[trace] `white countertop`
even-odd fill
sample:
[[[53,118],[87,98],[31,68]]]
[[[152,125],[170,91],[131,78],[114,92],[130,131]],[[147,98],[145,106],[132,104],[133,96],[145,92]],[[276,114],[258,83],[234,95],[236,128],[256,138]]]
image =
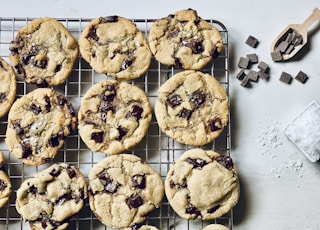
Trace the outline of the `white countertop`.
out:
[[[251,230],[320,229],[320,185],[320,163],[310,163],[306,158],[282,133],[282,129],[293,117],[313,100],[320,101],[319,89],[320,85],[320,21],[316,22],[312,27],[309,34],[309,42],[301,55],[293,61],[284,63],[274,63],[271,59],[269,51],[273,38],[289,24],[302,23],[311,13],[314,7],[320,7],[320,0],[303,1],[299,0],[274,0],[264,1],[242,0],[188,1],[184,0],[166,1],[137,0],[133,1],[115,0],[84,1],[76,0],[39,0],[25,1],[11,0],[0,5],[0,17],[38,17],[45,16],[69,18],[90,18],[109,15],[120,15],[129,18],[157,18],[166,16],[180,9],[191,8],[195,9],[202,18],[219,20],[227,27],[229,36],[230,60],[230,89],[232,132],[232,156],[238,167],[241,184],[241,198],[233,213],[234,217],[234,230]],[[270,77],[269,81],[260,80],[249,88],[243,88],[235,77],[239,70],[237,66],[239,58],[250,53],[256,53],[260,59],[270,65]],[[302,84],[295,80],[289,85],[280,82],[279,78],[282,71],[295,75],[301,70],[310,77],[306,83]],[[245,41],[250,34],[254,36],[261,42],[255,49],[245,45]]]

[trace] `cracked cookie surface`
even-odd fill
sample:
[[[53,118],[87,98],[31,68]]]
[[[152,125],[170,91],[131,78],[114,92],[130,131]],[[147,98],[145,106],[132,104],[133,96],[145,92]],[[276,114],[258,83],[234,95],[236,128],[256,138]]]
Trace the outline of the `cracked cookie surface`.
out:
[[[93,151],[102,152],[108,154],[117,154],[134,146],[142,140],[148,129],[152,115],[151,105],[145,92],[136,86],[124,82],[120,82],[112,80],[104,80],[92,86],[86,93],[82,99],[78,115],[79,125],[79,133],[82,139],[89,148]]]
[[[0,117],[2,117],[7,114],[7,113],[11,107],[13,102],[14,102],[16,95],[16,77],[13,69],[10,64],[6,62],[3,58],[0,57]]]
[[[205,220],[217,218],[229,212],[238,202],[240,193],[240,188],[236,168],[231,158],[225,155],[220,155],[214,151],[195,148],[197,149],[186,150],[177,161],[170,169],[165,180],[165,193],[170,204],[178,215],[185,219],[201,219]]]
[[[25,221],[28,221],[32,229],[66,229],[69,223],[71,217],[80,212],[84,205],[84,201],[87,196],[87,187],[85,179],[79,169],[74,166],[63,163],[55,164],[38,173],[32,178],[25,180],[17,191],[16,205],[16,209]]]
[[[65,97],[48,88],[38,88],[23,96],[15,101],[10,110],[8,116],[8,122],[5,141],[10,152],[26,164],[31,165],[39,165],[51,161],[56,155],[61,147],[63,146],[65,138],[71,134],[77,128],[77,120],[73,106],[69,103]]]
[[[12,190],[12,185],[10,179],[8,175],[5,171],[4,165],[5,161],[5,159],[3,155],[3,152],[0,151],[0,208],[4,206],[8,201]]]
[[[110,227],[117,228],[124,228],[138,224],[144,221],[147,216],[153,209],[158,208],[161,204],[164,193],[164,187],[162,179],[152,167],[135,155],[127,154],[114,155],[109,156],[102,160],[93,167],[89,174],[89,196],[90,208],[102,223]]]
[[[79,41],[80,52],[82,56],[91,66],[94,70],[100,73],[104,73],[115,78],[127,80],[137,78],[143,75],[147,70],[151,62],[151,57],[152,55],[147,41],[143,34],[132,21],[120,16],[110,16],[106,17],[100,17],[92,20],[86,27],[81,34]]]
[[[70,75],[79,52],[77,41],[65,27],[62,23],[52,18],[44,17],[33,20],[19,30],[14,40],[10,44],[9,48],[11,52],[9,57],[16,72],[24,78],[26,82],[43,86],[52,85],[58,85],[63,83]]]
[[[225,90],[217,80],[213,76],[198,71],[188,70],[175,74],[160,87],[157,100],[155,104],[155,114],[160,128],[170,137],[181,143],[197,146],[203,145],[212,141],[219,136],[228,122],[229,112],[227,95]]]
[[[182,10],[163,18],[156,20],[152,26],[151,26],[148,39],[151,51],[155,57],[160,63],[171,66],[181,67],[187,69],[198,70],[202,68],[220,53],[223,48],[223,41],[219,30],[209,23],[197,15],[197,11],[190,9],[186,10]]]

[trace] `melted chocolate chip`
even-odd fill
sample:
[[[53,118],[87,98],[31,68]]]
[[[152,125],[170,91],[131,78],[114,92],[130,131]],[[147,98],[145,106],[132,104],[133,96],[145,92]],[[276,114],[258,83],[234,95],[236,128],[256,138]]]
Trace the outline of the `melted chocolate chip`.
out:
[[[12,53],[17,54],[19,53],[19,46],[18,42],[14,41],[11,41],[10,44],[9,49]]]
[[[26,133],[24,133],[24,129],[22,128],[21,127],[20,120],[17,120],[13,122],[12,125],[14,129],[15,129],[18,136],[22,136]]]
[[[126,118],[127,116],[127,118],[132,116],[136,118],[137,121],[140,120],[141,116],[143,112],[143,108],[137,105],[133,105],[132,112],[127,114]]]
[[[196,108],[199,108],[206,100],[206,94],[203,92],[199,90],[198,90],[194,92],[193,92],[191,96],[190,97],[190,101],[194,104]]]
[[[175,66],[178,67],[182,67],[182,64],[179,58],[175,58],[174,60],[175,62]]]
[[[53,136],[51,136],[48,142],[49,146],[54,147],[58,146],[60,144],[59,140],[59,136],[57,135]]]
[[[117,22],[118,22],[119,17],[116,15],[112,15],[114,16],[108,16],[103,18],[102,21],[103,23],[108,22],[112,22],[110,23]]]
[[[27,191],[29,193],[34,194],[38,193],[38,191],[37,187],[36,187],[33,185],[31,186],[30,187]]]
[[[193,111],[183,108],[179,113],[178,116],[185,119],[189,120],[193,112]]]
[[[37,115],[41,113],[41,109],[40,105],[35,105],[37,104],[32,103],[29,108],[35,115]]]
[[[21,143],[22,149],[23,150],[22,157],[23,158],[25,159],[32,155],[32,146],[31,148],[30,144],[25,143]]]
[[[209,127],[212,132],[219,130],[223,129],[222,128],[221,119],[219,118],[217,118],[209,122]]]
[[[6,93],[5,92],[1,92],[0,95],[0,103],[3,103],[6,99]]]
[[[91,134],[91,140],[93,140],[97,143],[102,143],[103,141],[103,136],[104,132],[95,132]]]
[[[173,108],[181,104],[182,102],[181,96],[176,94],[169,96],[166,101],[166,105],[171,107]]]
[[[220,207],[220,205],[218,205],[212,208],[207,210],[208,213],[213,213],[219,209]]]
[[[34,66],[42,69],[45,69],[47,66],[48,61],[45,59],[43,60],[35,60],[33,63]]]
[[[0,180],[0,191],[4,191],[7,187],[8,186],[6,182],[2,180]]]
[[[62,65],[60,64],[58,64],[55,69],[55,71],[56,73],[60,71],[62,67]]]
[[[101,182],[104,186],[104,190],[109,193],[113,194],[117,192],[119,187],[122,186],[118,183],[114,183],[112,179],[109,178],[107,174],[107,169],[105,169],[98,173],[97,176]]]
[[[201,211],[195,207],[193,206],[191,207],[186,208],[186,213],[189,214],[197,216],[195,217],[201,216]]]
[[[123,139],[123,138],[127,133],[128,130],[127,129],[120,126],[118,128],[117,126],[118,133],[119,131],[119,135],[117,139],[118,141],[119,139],[119,141]]]
[[[142,198],[137,194],[133,194],[129,197],[125,199],[127,200],[125,200],[127,205],[128,205],[129,208],[137,208],[143,204],[144,202]]]
[[[202,45],[202,42],[198,40],[193,39],[189,41],[184,43],[185,46],[191,49],[193,54],[198,54],[204,51],[204,49]]]
[[[144,189],[146,186],[146,182],[145,175],[137,174],[135,175],[133,175],[131,179],[132,180],[132,184],[133,188],[137,188]]]
[[[49,96],[45,95],[44,99],[46,103],[45,108],[48,113],[51,109],[51,102]]]
[[[66,171],[70,179],[74,178],[76,176],[76,172],[72,167],[68,166],[66,169]]]
[[[55,205],[61,205],[65,202],[71,200],[72,200],[72,195],[70,194],[65,194],[63,195],[57,199],[55,203],[57,204]]]
[[[193,168],[201,170],[204,166],[208,164],[209,163],[204,160],[199,158],[195,159],[193,159],[189,157],[189,158],[186,159],[186,162],[193,165]]]
[[[233,161],[230,156],[225,155],[221,155],[223,156],[220,156],[217,158],[216,159],[217,162],[222,165],[226,168],[228,169],[232,169],[234,165],[233,166]]]
[[[18,74],[21,74],[25,76],[25,71],[20,63],[14,66],[14,67],[17,71]]]
[[[61,171],[60,167],[58,168],[53,168],[51,172],[49,174],[53,177],[58,177],[60,175]]]
[[[61,95],[58,95],[56,96],[57,100],[57,104],[62,107],[67,103],[67,99],[65,97]]]
[[[25,53],[24,55],[23,53],[21,60],[24,65],[28,65],[29,64],[31,59],[34,55],[30,55],[29,53]]]
[[[125,59],[122,64],[121,66],[121,70],[124,70],[130,67],[132,64],[134,60],[134,58],[130,58],[130,57],[126,59]]]
[[[96,33],[96,28],[94,27],[93,26],[90,30],[89,35],[88,33],[87,38],[90,38],[94,40],[95,41],[99,41],[99,38]]]

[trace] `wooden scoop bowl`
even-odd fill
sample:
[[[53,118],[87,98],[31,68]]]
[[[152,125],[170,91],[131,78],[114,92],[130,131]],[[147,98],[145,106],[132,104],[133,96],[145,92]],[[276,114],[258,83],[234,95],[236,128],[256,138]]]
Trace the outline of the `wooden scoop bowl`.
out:
[[[280,47],[281,45],[283,49],[281,50],[282,60],[287,60],[291,58],[302,49],[302,48],[307,42],[307,31],[310,26],[317,20],[320,19],[320,11],[318,8],[314,8],[314,9],[311,15],[301,24],[291,24],[286,27],[274,40],[271,47],[271,56],[273,52],[279,52]],[[301,35],[302,39],[301,43],[293,47],[289,46],[293,44],[281,44],[281,42],[286,41],[287,35],[292,32],[293,30],[295,34]],[[285,45],[288,45],[287,50],[286,52],[285,50]],[[288,52],[288,50],[289,49],[292,51]],[[276,60],[279,61],[281,60]]]

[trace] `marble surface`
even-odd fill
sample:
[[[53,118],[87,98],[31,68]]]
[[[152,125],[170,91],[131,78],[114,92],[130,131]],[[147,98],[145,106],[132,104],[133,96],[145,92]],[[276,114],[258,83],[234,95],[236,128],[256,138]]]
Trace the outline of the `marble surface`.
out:
[[[320,20],[314,23],[308,32],[308,44],[292,61],[283,63],[274,63],[271,58],[269,50],[274,37],[289,24],[302,23],[311,13],[314,7],[320,7],[320,0],[301,1],[297,0],[273,0],[265,1],[243,0],[188,1],[184,0],[164,1],[137,0],[133,1],[119,0],[115,1],[105,0],[90,1],[70,0],[42,0],[25,1],[11,0],[1,4],[0,11],[0,17],[39,17],[43,16],[79,18],[80,17],[89,18],[108,15],[122,15],[128,18],[157,18],[162,17],[181,9],[190,8],[197,10],[199,15],[204,18],[210,18],[219,20],[227,27],[229,35],[230,61],[230,89],[232,132],[232,156],[238,166],[241,183],[241,196],[239,204],[234,208],[234,230],[253,230],[320,229],[320,211],[319,207],[320,199],[320,166],[318,162],[312,163],[285,137],[282,131],[283,127],[313,100],[320,101],[320,64],[319,60],[320,48]],[[266,81],[260,80],[247,88],[242,87],[235,76],[239,70],[237,64],[239,58],[251,53],[256,53],[260,59],[270,65],[270,79]],[[279,81],[280,74],[284,71],[296,76],[301,69],[310,77],[304,85],[294,79],[289,86]],[[256,49],[245,45],[245,41],[249,35],[255,36],[260,42]]]

